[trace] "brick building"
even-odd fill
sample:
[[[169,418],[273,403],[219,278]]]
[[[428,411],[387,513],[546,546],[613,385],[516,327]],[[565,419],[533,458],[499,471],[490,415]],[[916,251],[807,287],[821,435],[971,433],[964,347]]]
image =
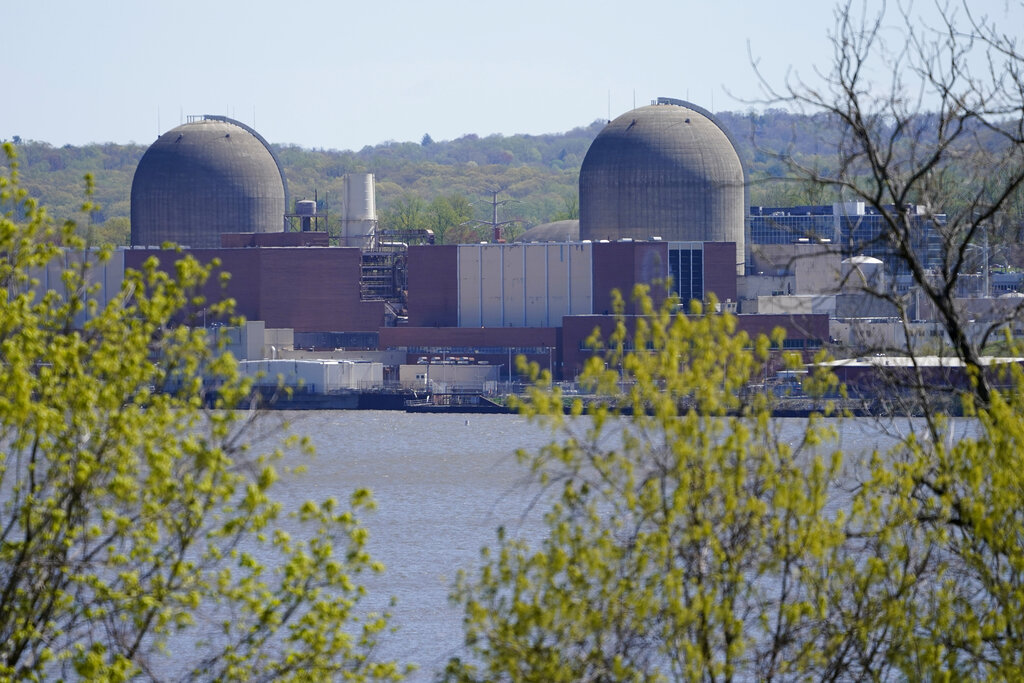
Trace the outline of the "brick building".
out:
[[[298,339],[360,339],[359,347],[403,352],[408,364],[424,358],[469,357],[503,367],[502,377],[514,374],[514,358],[520,354],[552,370],[557,379],[573,379],[590,352],[584,342],[596,328],[609,331],[613,322],[612,289],[624,292],[626,316],[637,314],[630,295],[636,283],[648,285],[657,305],[664,298],[668,281],[677,297],[705,299],[712,294],[723,302],[736,301],[735,245],[729,243],[647,241],[411,246],[406,253],[406,319],[390,320],[384,300],[366,300],[361,286],[362,254],[358,248],[328,247],[317,233],[285,233],[274,235],[224,235],[221,249],[193,249],[187,253],[204,263],[220,261],[204,293],[209,301],[234,298],[237,312],[251,320],[263,320],[267,328],[293,328]],[[815,349],[828,337],[827,316],[741,316],[741,326],[753,334],[783,326],[792,344]],[[153,255],[168,269],[183,253],[153,249],[124,250],[124,266],[135,269]],[[195,309],[190,322],[197,325],[204,310]],[[232,274],[224,284],[218,276],[221,271]]]

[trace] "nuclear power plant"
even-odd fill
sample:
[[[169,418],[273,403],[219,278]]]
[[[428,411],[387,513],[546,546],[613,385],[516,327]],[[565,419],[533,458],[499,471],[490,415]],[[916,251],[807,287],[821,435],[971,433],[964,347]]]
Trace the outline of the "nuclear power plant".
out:
[[[148,148],[137,167],[131,187],[131,245],[160,245],[166,242],[197,248],[220,247],[220,234],[241,232],[264,233],[283,232],[287,192],[285,176],[269,144],[256,131],[241,123],[221,116],[195,117],[162,135]]]
[[[595,138],[582,163],[579,182],[579,237],[584,240],[657,239],[669,241],[731,242],[736,245],[735,270],[743,276],[746,259],[746,230],[747,184],[741,160],[726,130],[716,122],[711,113],[691,103],[660,97],[654,104],[625,113],[612,121]]]
[[[273,149],[261,135],[245,124],[221,115],[190,116],[188,121],[160,136],[147,150],[136,169],[131,190],[131,246],[158,246],[168,242],[191,248],[216,248],[222,246],[221,235],[243,233],[283,233],[293,228],[292,219],[297,219],[299,232],[320,231],[316,200],[296,200],[293,214],[285,212],[289,202],[286,177]],[[373,174],[346,174],[340,245],[365,249],[373,246],[377,225]]]
[[[136,267],[155,254],[169,270],[182,253],[160,247],[172,241],[206,264],[216,259],[232,277],[225,286],[213,277],[205,295],[211,301],[231,297],[261,339],[244,344],[243,358],[262,359],[354,358],[382,363],[384,381],[419,382],[431,374],[415,366],[456,363],[476,379],[503,380],[515,376],[514,357],[521,355],[551,370],[556,379],[573,380],[593,351],[586,342],[595,329],[610,332],[614,323],[612,289],[625,294],[627,316],[634,314],[628,295],[636,284],[648,285],[657,301],[674,294],[681,301],[717,299],[719,309],[738,313],[739,326],[752,334],[785,328],[787,349],[813,351],[831,342],[854,342],[858,320],[888,320],[894,312],[849,287],[852,272],[873,282],[899,283],[899,272],[882,273],[885,254],[855,252],[854,240],[876,230],[864,243],[878,244],[878,227],[863,206],[751,208],[745,169],[733,140],[711,112],[683,100],[661,98],[609,121],[587,151],[579,177],[580,219],[533,227],[515,243],[434,245],[429,235],[396,233],[378,226],[373,175],[346,175],[340,216],[341,233],[331,240],[316,201],[289,199],[285,175],[269,144],[251,127],[221,116],[197,116],[159,136],[140,161],[131,192],[131,248],[118,252],[113,268]],[[212,324],[205,309],[189,311],[188,324]]]

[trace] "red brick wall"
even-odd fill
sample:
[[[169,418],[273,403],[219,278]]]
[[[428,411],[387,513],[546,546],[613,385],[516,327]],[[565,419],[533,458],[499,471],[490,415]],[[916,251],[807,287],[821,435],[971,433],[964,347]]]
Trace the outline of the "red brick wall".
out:
[[[188,254],[204,265],[208,265],[214,258],[220,258],[223,264],[221,268],[216,269],[201,292],[210,304],[222,301],[227,298],[235,298],[235,313],[251,320],[260,320],[259,254],[257,250],[192,249],[184,252],[166,250],[131,249],[125,251],[125,267],[139,270],[144,262],[153,256],[157,259],[162,270],[173,271],[173,264]],[[193,318],[187,322],[194,324],[219,322],[203,315],[204,306],[194,306],[192,312]],[[232,274],[226,284],[222,282],[220,276],[224,271]],[[224,258],[228,250],[232,255],[229,261]]]
[[[360,249],[334,247],[330,248],[282,248],[260,249],[260,312],[268,327],[290,327],[299,332],[330,331],[375,331],[384,324],[384,306],[382,302],[361,302],[360,297]]]
[[[668,273],[667,266],[668,244],[663,242],[613,242],[609,243],[594,243],[593,248],[593,311],[598,314],[613,313],[611,291],[618,288],[626,304],[625,312],[630,315],[636,312],[632,300],[632,291],[635,284],[641,283],[651,285],[652,298],[657,306],[664,298],[664,288],[656,285],[657,281],[665,281]]]
[[[340,332],[375,331],[384,324],[384,306],[382,302],[361,302],[359,289],[360,253],[357,248],[282,248],[212,249],[191,250],[187,252],[204,264],[218,257],[223,264],[209,282],[203,292],[210,301],[219,301],[229,297],[236,299],[236,312],[251,320],[264,320],[267,327],[282,327],[301,332],[335,331]],[[159,250],[127,250],[125,254],[125,267],[137,268],[150,256],[156,256],[165,269],[182,257],[178,252]],[[222,271],[230,273],[232,277],[223,288],[217,275]]]
[[[719,243],[705,242],[704,247],[704,262],[703,266],[705,295],[713,292],[721,303],[729,300],[737,302],[736,247],[734,242]]]
[[[427,327],[444,326],[454,327],[458,325],[458,245],[414,245],[408,249],[408,318],[410,327]]]
[[[776,327],[780,327],[786,330],[786,339],[813,339],[826,344],[829,338],[828,314],[749,314],[737,316],[739,329],[745,331],[752,337],[763,334],[769,337]]]
[[[221,233],[221,248],[266,247],[299,246],[315,246],[324,247],[329,246],[329,235],[325,232],[308,232],[248,233]]]
[[[403,326],[380,329],[380,348],[395,348],[412,346],[463,347],[502,347],[555,346],[557,342],[557,328],[502,328],[496,327],[482,328],[430,327],[419,327]]]

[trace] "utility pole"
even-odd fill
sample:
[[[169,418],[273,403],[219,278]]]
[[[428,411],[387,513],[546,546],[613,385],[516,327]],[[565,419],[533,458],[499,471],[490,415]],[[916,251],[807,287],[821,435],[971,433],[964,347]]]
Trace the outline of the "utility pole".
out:
[[[503,190],[501,188],[490,191],[493,199],[489,203],[492,207],[492,221],[476,220],[470,221],[473,223],[491,226],[493,240],[498,243],[502,238],[502,230],[503,226],[519,222],[517,219],[498,221],[498,207],[514,201],[513,199],[498,200],[497,195]]]

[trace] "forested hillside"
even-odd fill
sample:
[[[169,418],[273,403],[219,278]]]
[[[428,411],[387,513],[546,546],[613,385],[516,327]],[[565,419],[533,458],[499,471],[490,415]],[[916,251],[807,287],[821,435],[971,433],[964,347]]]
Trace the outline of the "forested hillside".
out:
[[[497,192],[499,220],[518,220],[505,231],[513,235],[536,224],[578,216],[578,170],[590,144],[606,122],[600,120],[564,133],[481,137],[471,134],[449,141],[435,141],[426,133],[419,142],[388,142],[354,151],[309,149],[288,145],[274,145],[285,172],[291,200],[317,198],[329,215],[329,230],[337,231],[344,173],[369,171],[376,175],[378,211],[382,227],[396,229],[433,228],[439,241],[451,242],[484,240],[489,234],[487,227],[473,222],[491,220],[493,192]],[[117,244],[128,243],[130,187],[134,170],[147,146],[107,144],[55,147],[44,142],[16,140],[24,187],[61,218],[73,216],[82,200],[84,174],[93,173],[100,210],[93,218],[95,238]],[[778,110],[762,112],[720,112],[716,116],[731,133],[751,178],[751,204],[775,206],[830,202],[834,199],[818,186],[779,182],[786,174],[786,155],[828,173],[836,163],[840,129],[822,116],[805,116]]]

